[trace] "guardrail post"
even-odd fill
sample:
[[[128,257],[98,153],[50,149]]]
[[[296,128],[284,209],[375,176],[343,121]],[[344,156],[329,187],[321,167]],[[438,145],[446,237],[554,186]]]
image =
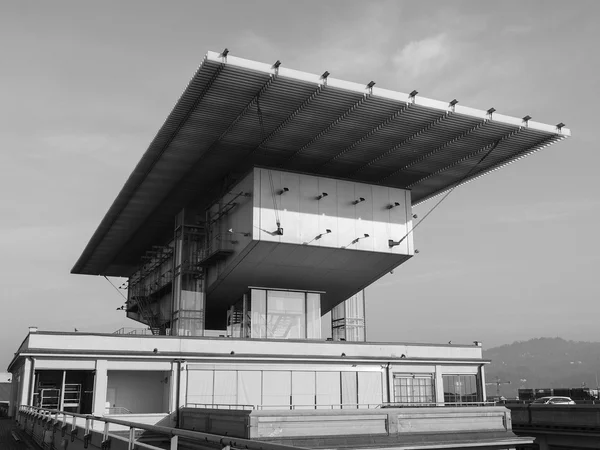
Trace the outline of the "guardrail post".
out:
[[[128,450],[134,450],[135,440],[135,428],[131,427],[130,427],[129,431]]]
[[[104,422],[104,427],[101,445],[101,450],[106,450],[110,449],[111,441],[109,437],[109,422]]]
[[[170,450],[178,450],[178,436],[176,435],[171,437],[170,446]]]

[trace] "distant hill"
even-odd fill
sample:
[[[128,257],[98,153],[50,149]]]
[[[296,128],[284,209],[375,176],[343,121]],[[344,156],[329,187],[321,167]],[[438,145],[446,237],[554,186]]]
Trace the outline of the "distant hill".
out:
[[[540,388],[581,387],[583,382],[588,388],[596,388],[598,377],[600,377],[600,342],[588,342],[568,341],[561,338],[539,338],[526,341],[518,341],[511,344],[484,350],[484,358],[492,360],[491,364],[486,367],[486,382],[495,382],[497,377],[502,381],[511,381],[510,385],[504,384],[500,385],[500,394],[508,398],[516,398],[518,388]],[[487,395],[496,395],[496,385],[487,385]]]

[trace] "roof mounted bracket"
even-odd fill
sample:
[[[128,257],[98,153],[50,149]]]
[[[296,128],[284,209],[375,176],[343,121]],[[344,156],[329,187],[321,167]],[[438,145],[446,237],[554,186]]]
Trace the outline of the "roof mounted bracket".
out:
[[[281,62],[282,61],[278,60],[273,64],[272,68],[274,69],[275,73],[275,75],[278,75],[279,71],[279,68],[281,64]]]
[[[370,81],[367,85],[368,94],[371,95],[372,95],[373,91],[373,87],[376,83],[374,81]]]
[[[413,90],[409,95],[409,101],[414,104],[416,100],[416,95],[418,95],[418,91],[417,90]]]
[[[227,56],[229,52],[228,48],[225,48],[221,54],[220,56],[222,57],[224,63],[225,62],[227,61]]]

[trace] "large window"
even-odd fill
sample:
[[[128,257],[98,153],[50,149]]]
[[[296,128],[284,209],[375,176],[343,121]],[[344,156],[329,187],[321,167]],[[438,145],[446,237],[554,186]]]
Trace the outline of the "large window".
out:
[[[434,403],[434,398],[433,377],[430,375],[404,374],[394,376],[394,402],[412,406],[420,406]]]
[[[321,330],[320,323],[320,294],[302,292],[271,290],[251,289],[251,337],[256,338],[281,339],[319,339]]]
[[[444,399],[445,403],[460,403],[477,402],[482,401],[481,390],[480,392],[477,376],[473,374],[474,375],[443,375]]]
[[[294,370],[221,370],[188,368],[186,396],[186,403],[202,405],[223,404],[251,405],[263,409],[348,409],[375,408],[382,404],[384,392],[383,375],[382,371],[334,371]]]

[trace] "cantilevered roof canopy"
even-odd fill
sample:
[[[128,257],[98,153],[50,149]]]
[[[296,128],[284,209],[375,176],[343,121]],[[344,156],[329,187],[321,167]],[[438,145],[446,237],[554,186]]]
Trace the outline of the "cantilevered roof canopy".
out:
[[[414,92],[407,94],[332,78],[327,73],[316,75],[285,68],[277,62],[273,66],[210,51],[172,111],[120,192],[74,267],[72,273],[128,276],[133,272],[143,252],[173,231],[174,214],[191,203],[199,207],[206,205],[222,191],[225,180],[245,172],[257,165],[409,189],[416,204],[543,148],[570,135],[570,131],[562,125],[551,126],[524,119],[504,116],[492,111],[480,111],[451,102],[426,99]]]

